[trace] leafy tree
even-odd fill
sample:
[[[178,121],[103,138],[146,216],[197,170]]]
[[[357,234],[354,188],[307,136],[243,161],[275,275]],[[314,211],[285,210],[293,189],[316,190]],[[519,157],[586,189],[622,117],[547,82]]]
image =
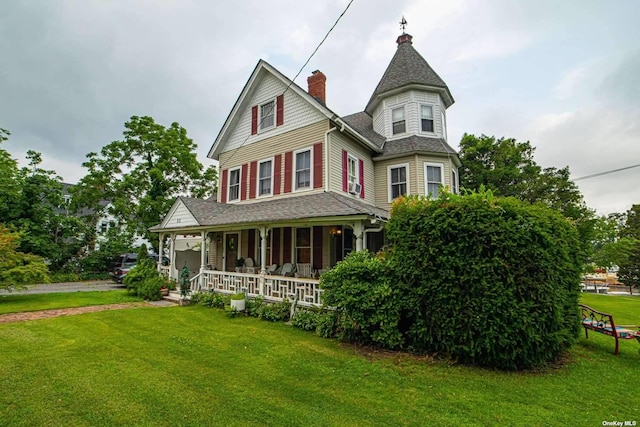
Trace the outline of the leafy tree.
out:
[[[217,173],[215,167],[211,166],[205,170],[196,157],[195,151],[197,147],[187,135],[187,131],[176,122],[167,127],[158,124],[150,117],[133,116],[125,125],[124,138],[119,141],[114,141],[102,148],[99,154],[94,152],[87,154],[87,161],[82,165],[88,169],[88,173],[79,183],[73,193],[79,206],[96,207],[101,199],[111,201],[110,213],[115,216],[120,224],[125,224],[129,232],[138,234],[148,239],[157,251],[157,239],[152,237],[147,228],[158,223],[167,212],[177,196],[186,194],[195,197],[205,197],[213,195],[216,187]]]
[[[14,203],[20,192],[18,180],[18,174],[19,170],[17,165],[17,161],[11,157],[10,153],[0,147],[0,218],[5,219],[16,216]],[[10,132],[4,129],[0,128],[0,144],[8,139]]]
[[[20,233],[12,232],[4,225],[0,224],[0,289],[5,289],[10,291],[24,289],[26,285],[40,283],[49,283],[48,269],[42,258],[35,255],[22,253],[17,250],[21,236]]]
[[[640,205],[634,204],[630,210],[626,214],[626,220],[625,225],[621,232],[621,238],[625,238],[630,239],[634,242],[629,252],[629,257],[619,265],[620,268],[618,274],[619,280],[623,283],[630,286],[640,287]]]
[[[67,210],[61,178],[52,171],[39,168],[42,161],[40,153],[29,150],[26,154],[30,164],[19,171],[18,178],[20,189],[19,197],[14,201],[17,216],[12,219],[11,223],[23,232],[19,247],[22,252],[38,255],[48,260],[53,270],[59,270],[71,259],[77,256],[84,245],[85,226],[80,219],[69,214]]]
[[[621,238],[626,220],[626,214],[614,213],[607,216],[603,216],[594,220],[594,229],[593,254],[591,258],[592,264],[596,267],[602,267],[609,268],[615,265],[618,266],[627,264],[629,256],[631,255],[637,241],[634,238],[626,236]]]
[[[554,167],[542,169],[534,160],[535,148],[528,142],[519,142],[512,138],[498,138],[484,135],[477,137],[473,135],[465,134],[460,143],[460,151],[459,155],[463,165],[460,173],[461,187],[471,190],[479,190],[482,186],[498,196],[511,196],[530,203],[542,203],[555,210],[559,211],[575,225],[580,236],[583,257],[585,261],[592,248],[595,216],[593,211],[587,207],[577,186],[570,178],[569,167],[558,169]]]

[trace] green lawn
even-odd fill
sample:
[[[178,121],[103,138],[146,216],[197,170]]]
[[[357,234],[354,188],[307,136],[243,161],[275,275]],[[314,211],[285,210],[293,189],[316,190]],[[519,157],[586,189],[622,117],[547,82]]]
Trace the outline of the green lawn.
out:
[[[60,293],[36,294],[10,294],[0,295],[0,314],[19,312],[25,312],[43,310],[63,308],[122,303],[129,302],[142,301],[142,299],[128,294],[126,290],[120,291],[106,291],[84,292]]]
[[[405,355],[367,352],[290,327],[249,318],[230,318],[222,311],[197,307],[146,307],[0,325],[0,425],[62,425],[66,426],[125,425],[319,425],[385,426],[390,425],[558,425],[601,426],[603,421],[639,420],[640,357],[637,342],[622,341],[620,356],[613,356],[613,339],[594,333],[587,343],[583,337],[569,354],[565,365],[542,372],[505,373],[453,365]],[[640,298],[585,295],[582,302],[601,310],[610,311],[628,323],[640,323]]]

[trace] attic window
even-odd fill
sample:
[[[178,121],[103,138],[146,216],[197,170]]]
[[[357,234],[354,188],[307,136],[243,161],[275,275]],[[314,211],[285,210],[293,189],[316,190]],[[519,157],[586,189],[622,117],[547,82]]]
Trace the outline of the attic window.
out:
[[[424,132],[434,132],[433,108],[431,105],[421,105],[420,109],[421,129]]]
[[[270,128],[274,126],[275,122],[275,103],[273,100],[260,105],[260,130],[265,130]]]
[[[401,107],[392,109],[392,134],[394,135],[404,133],[406,132],[406,128],[405,111],[404,107]]]

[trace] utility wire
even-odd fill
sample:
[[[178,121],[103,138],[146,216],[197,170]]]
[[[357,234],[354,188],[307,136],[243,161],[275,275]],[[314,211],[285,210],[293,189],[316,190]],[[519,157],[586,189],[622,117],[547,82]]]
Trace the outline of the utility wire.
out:
[[[290,82],[281,95],[284,95],[289,89],[316,53],[345,14],[353,2],[355,0],[350,0],[346,7],[338,17],[334,23],[330,28],[311,54],[306,61],[301,67],[293,79],[290,80]],[[242,144],[235,149],[225,163],[228,163],[233,157],[239,149],[243,147],[250,137],[252,135],[248,135],[242,143]],[[266,115],[260,120],[259,127],[263,124],[262,123],[267,116]],[[223,165],[219,164],[220,170],[222,170]],[[275,109],[275,103],[273,107]]]
[[[606,171],[589,175],[573,179],[572,181],[577,181],[591,178],[609,174],[618,172],[638,167],[640,167],[640,164],[635,164],[637,165],[633,165],[621,168]]]

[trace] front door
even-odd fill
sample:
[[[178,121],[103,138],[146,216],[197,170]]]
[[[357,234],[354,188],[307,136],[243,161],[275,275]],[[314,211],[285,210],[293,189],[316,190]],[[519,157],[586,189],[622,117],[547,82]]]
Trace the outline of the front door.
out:
[[[225,233],[225,271],[235,271],[235,263],[238,258],[239,248],[239,233]]]

